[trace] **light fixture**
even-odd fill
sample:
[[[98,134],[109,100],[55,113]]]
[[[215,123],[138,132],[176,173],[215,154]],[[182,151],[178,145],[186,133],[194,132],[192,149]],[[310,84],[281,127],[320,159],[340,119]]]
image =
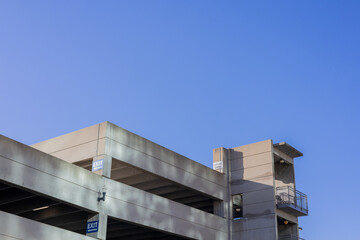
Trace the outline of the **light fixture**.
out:
[[[240,212],[242,210],[240,208],[236,208],[235,210],[236,212]]]
[[[285,219],[284,224],[287,225],[288,223],[287,219],[286,221]]]
[[[43,206],[45,207],[41,207],[33,209],[33,211],[37,211],[49,208],[49,206]]]
[[[285,163],[285,162],[282,158],[280,161],[281,164]]]
[[[303,228],[302,227],[298,227],[299,230],[303,230]]]

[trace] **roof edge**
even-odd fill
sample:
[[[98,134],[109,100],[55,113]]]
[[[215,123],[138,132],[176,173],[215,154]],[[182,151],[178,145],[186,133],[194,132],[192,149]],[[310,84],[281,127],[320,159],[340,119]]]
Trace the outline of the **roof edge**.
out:
[[[303,153],[299,151],[293,147],[289,144],[285,142],[281,142],[279,143],[273,144],[274,148],[275,148],[280,151],[284,153],[293,158],[295,158],[303,156]]]

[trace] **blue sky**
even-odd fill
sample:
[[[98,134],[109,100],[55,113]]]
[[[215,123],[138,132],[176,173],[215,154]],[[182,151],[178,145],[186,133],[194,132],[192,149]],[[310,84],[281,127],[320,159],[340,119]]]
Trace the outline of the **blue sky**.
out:
[[[304,157],[296,159],[297,188],[309,195],[310,216],[300,218],[301,236],[307,239],[354,239],[359,236],[356,226],[360,213],[359,200],[359,171],[360,99],[360,28],[359,1],[159,1],[18,1],[2,0],[0,4],[0,104],[1,108],[0,133],[24,143],[31,144],[104,121],[109,121],[206,165],[212,166],[212,149],[219,147],[234,147],[271,138],[276,142],[286,141],[304,153]]]

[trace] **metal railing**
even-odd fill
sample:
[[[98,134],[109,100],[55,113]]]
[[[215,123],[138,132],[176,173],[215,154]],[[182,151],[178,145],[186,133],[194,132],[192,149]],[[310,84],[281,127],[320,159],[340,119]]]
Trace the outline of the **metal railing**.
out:
[[[299,191],[292,187],[288,186],[283,186],[285,187],[277,187],[276,190],[276,194],[277,204],[287,204],[292,205],[296,208],[299,209],[304,212],[308,213],[308,206],[307,195]]]
[[[279,236],[279,240],[306,240],[304,239],[296,236],[290,235],[285,235],[283,236]]]

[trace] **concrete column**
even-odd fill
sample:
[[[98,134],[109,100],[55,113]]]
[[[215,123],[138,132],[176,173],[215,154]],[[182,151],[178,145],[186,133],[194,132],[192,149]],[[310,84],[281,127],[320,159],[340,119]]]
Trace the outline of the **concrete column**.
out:
[[[107,191],[104,180],[102,186],[99,190],[98,202],[99,206],[99,213],[94,214],[90,215],[87,222],[87,226],[86,235],[92,237],[99,239],[106,240],[107,225],[107,221],[108,217],[104,212],[104,206],[106,199],[106,189]],[[111,173],[112,159],[109,155],[100,155],[93,158],[92,167],[92,172],[99,175],[109,178],[111,177]]]
[[[102,213],[97,213],[99,214],[90,215],[88,220],[87,225],[86,235],[91,237],[99,239],[104,240],[106,239],[107,223],[107,219],[108,219],[107,215],[106,215]]]
[[[230,150],[222,147],[213,150],[213,169],[220,172],[225,174],[227,179],[226,194],[224,201],[218,201],[214,203],[214,213],[215,215],[223,217],[227,219],[228,223],[228,239],[232,239],[232,228],[231,221],[233,217],[232,218],[231,184],[231,175],[230,166],[231,168],[230,159]]]
[[[103,178],[101,181],[101,189],[99,189],[97,201],[98,203],[98,213],[93,214],[89,215],[87,222],[86,235],[92,237],[99,239],[104,240],[106,239],[107,225],[107,221],[108,217],[105,213],[105,205],[107,189],[105,184],[105,180]]]
[[[221,200],[217,201],[214,201],[214,213],[216,216],[225,217],[224,210],[224,201],[220,201]]]

